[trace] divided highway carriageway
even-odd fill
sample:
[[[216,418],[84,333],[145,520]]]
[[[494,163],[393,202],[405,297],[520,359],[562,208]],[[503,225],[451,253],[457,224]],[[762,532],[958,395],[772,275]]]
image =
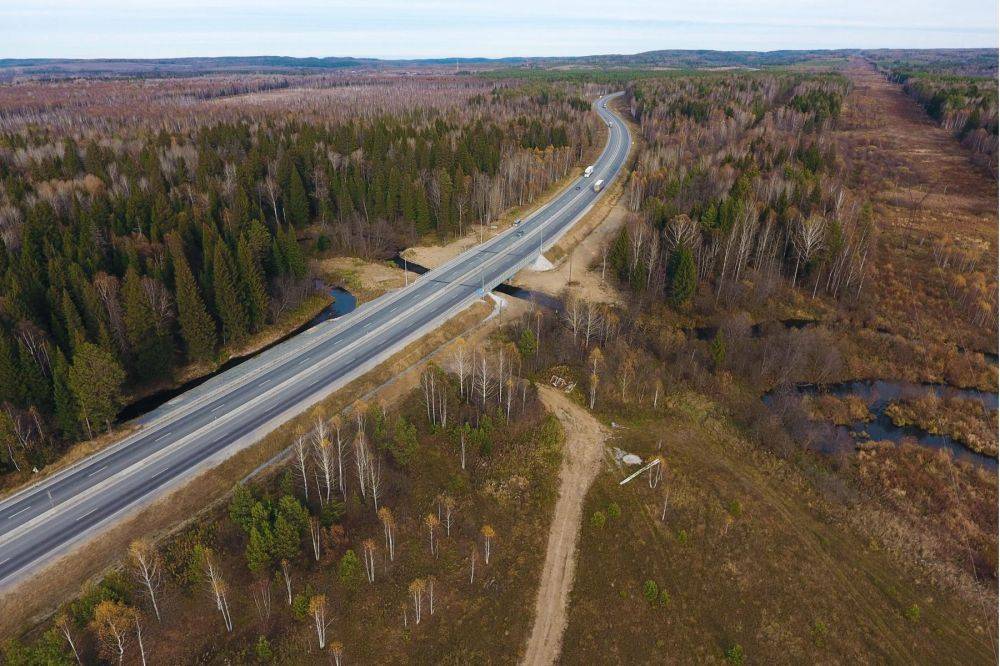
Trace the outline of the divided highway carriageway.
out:
[[[386,294],[339,319],[322,323],[211,380],[141,418],[136,431],[115,444],[0,502],[0,591],[114,523],[115,519],[190,479],[198,471],[221,460],[249,444],[430,331],[535,260],[566,231],[603,195],[620,171],[628,155],[632,140],[624,123],[605,106],[616,94],[596,100],[594,108],[608,126],[608,141],[590,176],[574,179],[566,189],[517,225],[416,279],[408,287]],[[590,185],[598,180],[605,181],[599,193]]]

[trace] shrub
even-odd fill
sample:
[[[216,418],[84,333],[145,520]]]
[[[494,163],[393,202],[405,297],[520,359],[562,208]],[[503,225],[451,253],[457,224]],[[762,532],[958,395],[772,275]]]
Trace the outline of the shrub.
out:
[[[739,517],[742,513],[743,509],[741,504],[738,499],[733,499],[728,503],[727,509],[733,517]]]
[[[646,580],[643,586],[643,595],[647,601],[651,604],[657,600],[659,593],[658,587],[655,581],[651,580]]]
[[[298,620],[305,620],[309,614],[309,604],[311,595],[308,590],[294,595],[291,607],[293,616]]]
[[[355,587],[360,580],[361,573],[360,570],[360,561],[352,549],[348,549],[341,558],[338,565],[338,576],[341,582],[346,586],[351,587]]]
[[[730,664],[739,665],[743,665],[745,656],[743,649],[739,644],[735,644],[725,650],[725,658]]]
[[[677,538],[679,543],[682,545],[686,545],[689,539],[688,534],[685,529],[681,529],[677,534]]]
[[[606,521],[606,516],[604,512],[600,511],[595,511],[590,520],[591,526],[598,529],[602,529],[605,525]]]
[[[615,502],[611,502],[608,507],[607,511],[608,517],[613,519],[618,518],[621,514],[621,510],[619,505]]]
[[[267,638],[262,635],[258,639],[255,645],[254,650],[256,656],[259,660],[267,662],[273,658],[273,652],[270,644]]]
[[[917,604],[913,604],[905,610],[904,614],[906,618],[910,621],[914,623],[919,622],[921,613],[919,606]]]
[[[825,639],[828,633],[828,626],[823,622],[819,620],[815,620],[813,627],[814,642],[817,647],[821,647],[825,644]]]
[[[83,594],[70,604],[69,613],[78,627],[85,627],[93,618],[94,610],[102,601],[113,601],[128,604],[130,600],[130,586],[128,581],[120,572],[112,571],[99,584],[89,587]]]
[[[518,349],[522,356],[527,358],[534,355],[537,350],[537,340],[535,335],[530,328],[523,328],[517,343]]]
[[[320,518],[321,524],[325,527],[329,527],[334,524],[339,522],[343,516],[346,508],[343,502],[334,498],[332,498],[324,504],[320,512]]]
[[[660,606],[665,607],[669,604],[671,599],[669,593],[665,589],[660,591],[659,602]]]

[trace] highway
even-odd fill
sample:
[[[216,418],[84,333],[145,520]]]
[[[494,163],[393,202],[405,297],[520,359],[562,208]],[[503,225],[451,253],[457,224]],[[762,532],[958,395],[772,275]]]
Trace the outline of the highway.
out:
[[[389,293],[336,320],[321,323],[174,400],[139,420],[140,427],[121,441],[25,489],[0,502],[0,592],[110,526],[117,518],[155,499],[251,443],[427,333],[535,260],[582,216],[618,175],[630,151],[631,138],[623,121],[604,107],[615,94],[598,100],[593,106],[608,125],[608,140],[589,178],[580,177],[521,223],[414,280],[409,286]],[[603,179],[604,187],[595,194],[592,184]]]

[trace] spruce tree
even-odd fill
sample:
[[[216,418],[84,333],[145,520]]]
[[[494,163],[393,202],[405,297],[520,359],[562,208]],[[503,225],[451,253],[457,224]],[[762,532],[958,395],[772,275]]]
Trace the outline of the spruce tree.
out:
[[[671,254],[667,269],[669,284],[669,301],[676,306],[684,306],[694,294],[697,284],[697,273],[692,253],[686,246],[680,246]]]
[[[78,421],[86,428],[88,436],[92,437],[95,428],[109,427],[121,406],[121,386],[125,379],[125,372],[113,355],[91,343],[83,342],[76,351],[68,373],[69,387],[76,401]]]
[[[63,288],[61,303],[62,316],[70,349],[74,349],[81,342],[86,339],[86,333],[82,319],[76,306],[68,290]]]
[[[238,344],[244,340],[248,330],[246,313],[232,274],[230,255],[225,243],[219,242],[216,246],[214,261],[213,282],[215,294],[215,305],[217,313],[222,323],[224,344]]]
[[[725,338],[721,329],[716,332],[716,333],[710,345],[710,351],[713,361],[714,368],[718,370],[723,366],[726,356],[726,347]]]
[[[158,379],[166,374],[171,363],[172,347],[167,333],[157,330],[155,315],[144,292],[141,279],[134,266],[130,266],[126,274],[122,289],[124,308],[123,316],[128,340],[132,355],[131,373],[134,379],[141,382]]]
[[[249,320],[250,330],[256,332],[262,329],[266,322],[268,303],[268,296],[265,288],[263,272],[251,249],[249,240],[242,236],[238,243],[237,252],[237,263],[240,276],[241,288]]]
[[[216,343],[216,332],[215,323],[207,311],[196,282],[184,255],[177,241],[171,243],[175,285],[175,291],[181,335],[185,345],[185,350],[189,360],[201,362],[209,360],[213,355]]]
[[[286,268],[288,274],[298,279],[304,278],[308,272],[306,260],[298,243],[294,229],[290,227],[283,232],[279,230],[279,235],[281,246],[281,252]]]
[[[46,372],[24,344],[19,344],[18,365],[20,369],[21,386],[23,387],[23,397],[26,406],[34,405],[48,412],[51,405],[51,381]]]
[[[56,349],[53,367],[53,396],[55,423],[65,438],[70,439],[75,439],[79,431],[77,419],[78,409],[74,396],[69,384],[69,365],[61,350]]]
[[[24,390],[21,379],[17,357],[15,351],[16,346],[13,339],[0,327],[0,403],[7,402],[18,404],[23,400]]]
[[[286,220],[294,226],[299,227],[308,224],[309,220],[309,203],[304,184],[297,168],[293,165],[290,172],[287,198],[285,202],[285,212]]]

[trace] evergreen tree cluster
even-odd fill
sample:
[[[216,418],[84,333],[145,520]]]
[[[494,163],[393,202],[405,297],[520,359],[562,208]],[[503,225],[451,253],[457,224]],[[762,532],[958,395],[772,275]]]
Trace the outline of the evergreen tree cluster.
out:
[[[211,365],[268,326],[309,291],[308,255],[317,247],[372,257],[431,232],[445,238],[486,212],[484,201],[509,205],[517,182],[535,186],[537,171],[505,167],[515,156],[541,160],[584,136],[589,111],[549,100],[545,124],[531,117],[539,103],[528,94],[494,85],[494,95],[479,95],[468,107],[320,118],[281,112],[259,115],[238,110],[219,114],[207,101],[176,123],[167,111],[149,118],[101,116],[99,99],[88,100],[96,109],[80,126],[52,113],[49,124],[18,107],[0,110],[9,121],[0,133],[0,405],[14,424],[15,436],[27,427],[29,438],[11,436],[10,456],[0,447],[0,471],[47,463],[53,451],[39,443],[58,444],[100,432],[113,422],[124,396],[170,381],[180,367],[192,363]]]

